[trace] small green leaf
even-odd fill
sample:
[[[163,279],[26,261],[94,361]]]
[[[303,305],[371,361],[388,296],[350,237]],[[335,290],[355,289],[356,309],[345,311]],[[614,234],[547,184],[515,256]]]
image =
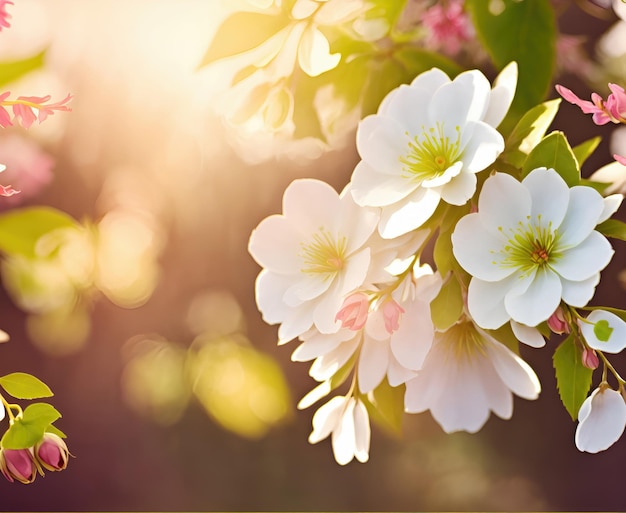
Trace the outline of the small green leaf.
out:
[[[409,83],[414,78],[421,73],[429,70],[434,67],[438,68],[445,72],[451,79],[464,70],[457,63],[440,54],[411,46],[403,46],[393,53],[393,58],[400,62],[404,67],[407,73]]]
[[[0,251],[9,254],[18,254],[29,257],[37,256],[35,249],[38,240],[44,235],[56,229],[74,227],[78,225],[74,219],[64,212],[50,207],[30,207],[8,211],[0,215]]]
[[[626,240],[626,223],[623,222],[616,219],[609,219],[596,226],[596,230],[606,236],[609,237],[621,240]]]
[[[201,68],[218,60],[236,55],[255,48],[263,43],[287,25],[289,21],[286,16],[251,12],[236,12],[224,21],[218,29],[198,68]]]
[[[495,330],[485,330],[487,333],[500,342],[513,352],[519,355],[519,341],[513,332],[510,323],[506,323],[499,328]]]
[[[440,331],[444,331],[457,322],[462,313],[464,304],[461,287],[454,274],[450,274],[447,280],[443,285],[438,295],[430,304],[431,314],[434,326]]]
[[[53,396],[52,392],[48,386],[36,377],[26,373],[16,372],[0,377],[0,386],[10,395],[18,399],[24,399],[28,400]]]
[[[580,168],[572,150],[566,138],[562,132],[556,131],[547,136],[533,149],[524,163],[522,169],[522,177],[526,176],[533,170],[540,167],[545,167],[554,169],[570,187],[578,185],[580,181]]]
[[[590,187],[597,191],[603,196],[606,190],[611,184],[607,183],[594,181],[587,179],[581,178],[579,185]]]
[[[412,79],[402,65],[394,60],[387,59],[383,60],[371,60],[370,74],[367,82],[364,86],[362,109],[362,116],[364,116],[375,113],[384,97],[392,90],[401,84],[410,82]]]
[[[517,61],[519,69],[519,76],[516,93],[508,119],[514,119],[544,99],[552,80],[555,57],[555,44],[557,31],[554,13],[549,0],[501,0],[494,2],[487,0],[466,0],[465,5],[469,12],[478,37],[486,49],[497,68],[501,69],[512,61]],[[493,9],[497,6],[502,8]]]
[[[47,427],[45,431],[49,433],[55,434],[61,438],[67,438],[67,435],[62,431],[53,425],[51,425]]]
[[[587,368],[582,364],[581,351],[577,346],[575,336],[572,334],[558,346],[553,356],[553,365],[555,369],[558,390],[563,404],[573,420],[576,420],[580,407],[587,396],[592,383],[592,370]]]
[[[608,321],[603,319],[595,323],[594,328],[594,334],[600,342],[608,342],[613,331],[613,328],[611,328]]]
[[[36,403],[31,405],[24,410],[22,418],[16,420],[5,433],[0,441],[1,447],[5,449],[22,449],[31,447],[41,440],[44,434],[55,420],[62,416],[54,407],[46,403]]]
[[[601,141],[602,138],[599,135],[581,143],[573,148],[573,152],[578,163],[581,168],[587,159],[595,150]]]
[[[434,261],[438,271],[441,275],[445,275],[449,272],[453,270],[455,260],[453,255],[451,237],[451,232],[446,232],[444,233],[440,233],[435,242],[433,253]]]
[[[555,99],[543,103],[534,107],[524,114],[512,131],[507,140],[504,153],[502,158],[507,162],[520,170],[528,155],[542,139],[557,114],[561,99]]]
[[[31,57],[21,60],[0,63],[0,86],[3,86],[18,79],[24,75],[30,72],[40,68],[43,64],[45,54],[45,50]]]
[[[401,385],[396,387],[390,387],[386,376],[379,386],[374,390],[368,393],[367,397],[361,397],[365,405],[372,420],[391,433],[397,435],[401,433],[404,408],[404,400],[405,386]]]

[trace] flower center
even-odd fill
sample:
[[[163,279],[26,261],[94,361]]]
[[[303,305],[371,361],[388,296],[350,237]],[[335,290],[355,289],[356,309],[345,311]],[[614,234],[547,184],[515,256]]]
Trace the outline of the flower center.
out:
[[[301,244],[302,249],[300,255],[303,261],[302,272],[312,274],[323,274],[325,278],[333,276],[337,272],[344,268],[346,257],[346,252],[347,242],[346,237],[335,237],[321,226],[318,232],[314,234],[310,242]]]
[[[442,176],[451,165],[458,161],[462,153],[460,149],[460,126],[455,126],[456,138],[453,142],[444,132],[443,123],[438,123],[428,130],[422,125],[422,133],[414,136],[408,143],[408,152],[406,156],[401,156],[399,160],[403,165],[403,170],[408,178],[420,182]],[[407,131],[406,135],[410,137]]]
[[[560,252],[555,249],[558,241],[558,232],[552,229],[552,222],[548,223],[547,228],[541,225],[541,215],[539,215],[536,223],[532,223],[528,215],[526,223],[520,221],[516,227],[509,229],[509,234],[505,233],[503,227],[498,227],[499,231],[507,237],[507,243],[499,252],[505,254],[499,265],[506,268],[517,268],[524,274],[529,274],[538,268],[546,266],[560,256]]]
[[[477,353],[485,355],[485,341],[472,322],[465,321],[454,325],[443,333],[438,334],[441,342],[445,347],[447,355],[457,361],[465,359],[470,360]]]

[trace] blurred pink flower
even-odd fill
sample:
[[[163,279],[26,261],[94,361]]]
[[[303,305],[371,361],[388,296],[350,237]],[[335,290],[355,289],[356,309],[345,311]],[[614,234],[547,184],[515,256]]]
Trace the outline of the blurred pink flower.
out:
[[[6,169],[0,176],[2,182],[11,184],[22,193],[0,201],[0,209],[4,206],[14,206],[33,196],[37,195],[52,179],[52,168],[54,164],[54,159],[44,151],[33,141],[17,134],[9,134],[0,138],[0,161],[6,165]],[[9,192],[3,189],[0,194],[7,196],[14,194],[18,191]]]
[[[556,55],[557,53],[556,63],[558,71],[562,73],[565,72],[574,74],[584,78],[588,77],[592,69],[592,65],[585,51],[583,46],[586,41],[586,37],[578,35],[561,34],[557,37],[556,46]]]
[[[0,32],[4,28],[9,28],[10,24],[8,20],[12,17],[6,10],[6,5],[9,4],[13,5],[13,2],[9,0],[0,0]]]
[[[626,166],[626,156],[622,156],[615,154],[613,156],[616,161],[625,166]]]
[[[428,9],[422,16],[421,20],[423,24],[428,30],[429,34],[426,41],[427,45],[435,49],[443,50],[447,54],[452,55],[456,55],[461,48],[463,42],[471,39],[472,35],[472,28],[469,19],[463,9],[463,0],[453,0],[444,5],[437,3]]]
[[[399,329],[399,321],[401,316],[405,311],[397,302],[392,299],[388,299],[384,304],[382,309],[385,326],[386,331],[390,334],[392,334]]]
[[[69,93],[63,100],[53,103],[46,104],[51,98],[50,94],[43,97],[31,96],[32,97],[20,96],[14,100],[6,100],[11,92],[5,92],[0,97],[0,126],[5,127],[11,126],[16,122],[25,128],[30,128],[35,121],[42,122],[50,115],[54,115],[54,111],[69,111],[72,109],[66,104],[73,98]],[[13,116],[12,120],[6,107],[12,106]]]

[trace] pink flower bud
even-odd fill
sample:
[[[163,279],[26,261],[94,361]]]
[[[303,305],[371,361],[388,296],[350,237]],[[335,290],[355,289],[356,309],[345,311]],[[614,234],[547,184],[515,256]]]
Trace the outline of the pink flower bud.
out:
[[[29,484],[35,480],[37,473],[37,465],[33,456],[33,450],[32,449],[2,449],[0,452],[0,470],[6,479],[11,482],[17,480],[25,484]]]
[[[569,325],[565,319],[563,311],[560,305],[555,312],[551,315],[547,321],[547,323],[552,332],[557,334],[570,333],[570,329]]]
[[[391,334],[398,330],[400,317],[404,313],[404,309],[396,302],[392,299],[388,299],[383,305],[383,315],[385,323],[385,327],[388,333]]]
[[[64,470],[67,466],[69,455],[69,451],[64,441],[58,435],[51,433],[45,433],[43,439],[35,445],[34,452],[37,461],[46,469],[52,471]]]
[[[352,294],[346,298],[340,310],[335,317],[335,321],[341,320],[342,324],[342,328],[346,328],[357,331],[363,328],[367,320],[369,311],[369,299],[366,294],[359,292]]]
[[[582,362],[584,366],[592,370],[596,369],[599,365],[599,359],[594,349],[588,348],[584,348],[582,356]]]

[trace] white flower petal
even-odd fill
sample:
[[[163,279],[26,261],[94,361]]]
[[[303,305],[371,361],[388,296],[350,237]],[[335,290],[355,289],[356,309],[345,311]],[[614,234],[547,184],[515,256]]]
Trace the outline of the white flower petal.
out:
[[[410,370],[401,365],[392,354],[389,359],[389,365],[387,371],[387,378],[390,386],[395,387],[408,381],[416,376],[416,372]]]
[[[371,435],[371,430],[367,410],[363,402],[357,399],[354,411],[355,446],[355,457],[359,462],[364,463],[368,461]]]
[[[458,221],[451,238],[454,256],[462,267],[473,276],[483,281],[499,281],[511,275],[516,270],[501,264],[506,255],[501,250],[505,243],[505,239],[501,234],[486,230],[482,221],[483,217],[476,212],[465,216]]]
[[[559,277],[556,273],[548,269],[543,268],[539,268],[536,273],[534,278],[524,292],[518,293],[514,291],[509,292],[505,297],[505,307],[511,318],[518,322],[530,326],[534,326],[548,319],[558,306],[560,302],[562,289]]]
[[[486,329],[497,329],[512,318],[505,308],[504,301],[504,297],[509,291],[513,283],[517,282],[518,278],[514,275],[500,281],[494,282],[487,282],[476,278],[472,278],[468,290],[468,306],[469,312],[477,324]]]
[[[472,137],[467,143],[463,151],[464,172],[476,173],[485,169],[495,161],[498,156],[504,149],[504,140],[501,134],[484,122],[477,121],[468,123],[466,130],[471,127],[472,132]]]
[[[283,299],[286,304],[291,307],[296,307],[308,300],[315,299],[327,291],[332,283],[332,280],[324,279],[321,276],[303,273],[296,277],[299,280],[292,284],[284,293]]]
[[[598,232],[594,230],[581,242],[576,246],[563,252],[563,255],[559,258],[549,261],[549,266],[562,277],[568,280],[577,281],[582,281],[589,278],[606,267],[610,261],[614,253],[612,246],[605,237]]]
[[[335,459],[339,465],[346,465],[354,458],[356,446],[354,415],[354,411],[356,400],[350,397],[347,402],[346,406],[337,426],[332,433],[332,446]]]
[[[457,176],[455,177],[441,188],[441,196],[443,200],[452,205],[464,205],[472,197],[475,191],[477,180],[475,174],[466,172],[462,172]]]
[[[302,264],[301,259],[297,256],[300,250],[300,235],[289,220],[281,215],[273,215],[264,219],[251,234],[248,247],[248,251],[258,264],[266,269],[279,274],[291,274],[299,272]]]
[[[331,54],[329,42],[321,31],[311,24],[303,33],[298,48],[298,62],[302,70],[311,77],[315,77],[336,67],[341,59],[341,54],[337,53]]]
[[[338,347],[316,359],[309,370],[309,375],[317,381],[326,381],[332,377],[350,358],[354,353],[358,347],[360,341],[360,337],[355,337],[339,345]]]
[[[488,108],[483,120],[495,128],[501,123],[509,109],[515,94],[518,75],[518,68],[516,62],[511,62],[502,70],[494,82],[490,97]]]
[[[600,280],[600,274],[599,272],[587,279],[582,281],[573,281],[567,280],[561,277],[562,291],[562,298],[565,303],[575,307],[584,307],[591,299]]]
[[[501,418],[507,420],[512,417],[513,409],[513,397],[511,392],[504,383],[496,371],[493,365],[483,365],[480,372],[475,373],[481,382],[485,395],[489,409]]]
[[[585,340],[590,347],[597,350],[608,353],[618,353],[626,348],[626,322],[614,314],[610,312],[602,310],[594,310],[585,319],[589,322],[580,321],[579,323],[582,334]],[[595,324],[602,321],[608,323],[608,327],[612,330],[608,340],[600,340],[595,333]]]
[[[604,206],[603,210],[598,220],[598,224],[603,222],[609,219],[618,209],[621,205],[624,198],[623,194],[613,194],[603,198]]]
[[[321,356],[335,349],[342,343],[356,336],[356,333],[347,329],[343,329],[333,334],[327,334],[317,333],[307,339],[295,349],[291,356],[291,361],[303,362],[312,360]]]
[[[319,180],[311,179],[299,179],[294,181],[286,188],[283,198],[283,216],[289,220],[292,227],[301,231],[301,233],[309,236],[318,231],[321,225],[327,229],[334,225],[334,220],[340,215],[341,203],[338,193],[328,184]],[[308,242],[301,237],[297,239],[298,244]]]
[[[278,344],[281,345],[286,343],[296,338],[310,329],[313,324],[313,320],[314,304],[306,303],[298,308],[289,310],[289,314],[285,317],[280,326],[278,332],[279,339]]]
[[[405,156],[409,148],[409,137],[403,127],[395,119],[376,115],[371,115],[364,118],[359,124],[357,130],[357,149],[360,156],[365,161],[378,173],[398,176],[402,175],[403,165],[399,158]]]
[[[314,415],[312,420],[313,430],[308,439],[309,443],[314,444],[328,437],[338,423],[343,411],[346,401],[345,396],[334,396],[331,400],[320,407]]]
[[[322,398],[327,396],[332,391],[332,387],[330,381],[325,381],[306,394],[298,403],[296,408],[300,410],[308,408]]]
[[[438,206],[440,199],[440,195],[431,189],[420,189],[415,191],[405,199],[392,206],[384,207],[381,213],[381,217],[379,225],[379,232],[382,237],[386,239],[392,239],[418,228],[430,218]]]
[[[537,328],[528,326],[517,322],[511,319],[511,327],[514,334],[519,341],[532,347],[539,348],[545,346],[545,340]]]
[[[395,96],[386,104],[384,116],[394,120],[409,136],[411,140],[415,136],[423,133],[424,129],[430,127],[430,122],[426,106],[430,104],[433,94],[431,91],[416,87],[401,85],[396,91]],[[406,152],[409,147],[405,147]]]
[[[255,293],[257,306],[262,315],[265,322],[269,324],[274,324],[282,322],[290,313],[292,309],[282,301],[283,292],[288,288],[292,281],[291,277],[276,274],[263,269],[259,274],[255,282]]]
[[[576,445],[579,450],[591,453],[596,453],[607,449],[620,438],[626,426],[626,405],[623,398],[619,392],[607,388],[602,391],[599,387],[586,399],[580,411],[587,414],[583,417],[579,416],[580,422],[576,429],[575,440]]]
[[[365,161],[360,161],[354,169],[351,179],[351,192],[356,203],[362,206],[380,207],[393,204],[403,199],[415,189],[406,178],[399,174],[385,174],[377,172],[372,166]]]
[[[485,182],[478,201],[478,211],[484,226],[495,235],[502,233],[508,235],[510,229],[517,229],[519,221],[526,221],[531,212],[531,198],[528,189],[510,175],[502,173],[496,173]]]
[[[558,227],[559,239],[559,247],[572,247],[577,245],[585,239],[594,229],[604,210],[604,202],[602,196],[592,188],[584,186],[578,186],[570,189],[570,198],[567,213],[562,224]]]
[[[421,301],[413,301],[409,303],[402,303],[405,310],[398,329],[391,337],[391,350],[396,360],[403,366],[412,370],[419,370],[422,366],[427,354],[431,347],[434,335],[434,329],[431,318],[430,311],[430,305]]]
[[[419,75],[411,82],[411,86],[414,87],[422,88],[428,91],[432,94],[443,85],[451,82],[451,81],[447,74],[438,68],[434,68]]]
[[[570,198],[570,190],[565,181],[553,169],[537,168],[528,174],[522,182],[530,192],[532,205],[531,210],[531,219],[536,222],[539,218],[541,227],[547,227],[551,224],[555,229],[559,227],[563,221],[566,215]]]
[[[378,386],[386,375],[389,358],[389,345],[387,341],[380,341],[364,335],[358,365],[358,383],[361,393],[365,394]]]
[[[453,179],[460,174],[463,167],[463,162],[457,161],[447,168],[444,173],[433,178],[427,179],[422,181],[421,185],[422,187],[433,188],[437,187],[442,186],[448,183]]]

